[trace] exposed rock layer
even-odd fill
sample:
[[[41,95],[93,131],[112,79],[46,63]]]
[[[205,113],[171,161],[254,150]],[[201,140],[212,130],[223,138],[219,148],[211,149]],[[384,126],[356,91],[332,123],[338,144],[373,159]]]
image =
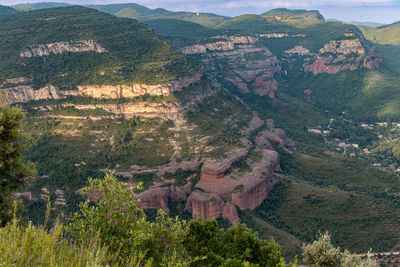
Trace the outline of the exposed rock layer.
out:
[[[25,57],[29,58],[47,56],[51,54],[61,54],[67,52],[77,53],[82,52],[87,52],[92,51],[96,53],[105,53],[108,51],[101,46],[101,45],[96,42],[92,40],[85,40],[81,41],[57,42],[52,43],[33,45],[30,46],[28,50],[22,51],[20,54],[21,57]]]
[[[198,71],[192,75],[175,80],[163,85],[157,85],[136,84],[128,85],[102,85],[78,86],[78,90],[74,90],[64,91],[52,85],[46,86],[37,90],[34,89],[32,85],[19,85],[2,89],[10,104],[19,103],[25,103],[32,100],[55,99],[60,99],[69,96],[77,96],[79,95],[97,98],[129,98],[144,95],[163,95],[165,96],[173,94],[173,92],[180,91],[184,88],[200,80],[202,76],[202,71]]]

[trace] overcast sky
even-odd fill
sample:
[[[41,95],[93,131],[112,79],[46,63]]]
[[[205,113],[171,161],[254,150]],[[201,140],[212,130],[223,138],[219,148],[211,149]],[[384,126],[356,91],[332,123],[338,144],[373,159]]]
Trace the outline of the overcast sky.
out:
[[[187,1],[183,0],[105,0],[67,0],[58,2],[65,2],[73,4],[100,4],[123,3],[134,2],[152,8],[162,7],[169,10],[180,11],[207,12],[220,14],[230,16],[235,16],[246,13],[259,14],[274,8],[282,7],[294,9],[319,9],[325,18],[332,18],[347,21],[369,21],[385,23],[390,23],[400,21],[400,0],[265,0],[261,1],[255,0],[191,0]],[[0,4],[5,5],[10,5],[27,2],[22,0],[0,0]],[[43,2],[43,0],[28,0],[32,3],[37,2]]]

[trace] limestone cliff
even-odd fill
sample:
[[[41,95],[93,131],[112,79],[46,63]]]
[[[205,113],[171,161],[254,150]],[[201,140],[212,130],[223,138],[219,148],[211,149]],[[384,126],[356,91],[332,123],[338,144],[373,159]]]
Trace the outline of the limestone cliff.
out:
[[[252,36],[244,36],[236,35],[230,36],[225,35],[221,36],[215,36],[211,38],[216,39],[224,39],[227,41],[220,41],[212,42],[204,44],[196,44],[191,46],[187,46],[180,49],[182,53],[191,55],[192,54],[202,54],[213,51],[227,51],[235,49],[235,44],[253,44],[257,42],[259,38]]]
[[[29,58],[36,57],[48,56],[51,54],[56,54],[54,55],[61,54],[67,52],[77,53],[86,52],[92,51],[96,53],[105,53],[108,51],[95,41],[91,40],[84,40],[82,41],[78,41],[58,42],[43,44],[31,45],[27,50],[20,52],[20,57],[25,57]]]
[[[364,47],[362,45],[360,39],[353,39],[349,40],[333,40],[325,44],[323,48],[319,49],[321,54],[326,53],[343,54],[347,55],[353,53],[361,55],[365,55],[366,52]]]
[[[135,84],[127,85],[129,84],[115,85],[96,85],[78,86],[79,94],[96,98],[129,98],[138,96],[143,95],[163,95],[165,96],[174,94],[172,92],[180,91],[184,88],[200,80],[202,75],[202,71],[199,71],[194,74],[190,76],[181,78],[170,82],[166,84],[149,85],[145,84]]]
[[[151,85],[142,84],[120,85],[100,85],[78,86],[78,90],[71,90],[65,91],[51,85],[35,90],[32,85],[19,85],[2,89],[11,104],[20,103],[25,103],[32,100],[55,99],[60,99],[69,96],[87,96],[97,98],[130,98],[142,95],[163,95],[165,96],[173,94],[173,92],[180,91],[184,88],[200,80],[203,74],[201,70],[188,77],[183,77],[165,84]],[[10,84],[15,83],[30,82],[33,80],[22,77],[20,78],[8,78],[4,83]]]
[[[63,97],[63,93],[56,87],[49,85],[38,90],[33,89],[32,85],[19,85],[14,87],[8,88],[4,88],[3,90],[10,104],[19,103],[24,103],[32,100],[55,99],[59,99]]]

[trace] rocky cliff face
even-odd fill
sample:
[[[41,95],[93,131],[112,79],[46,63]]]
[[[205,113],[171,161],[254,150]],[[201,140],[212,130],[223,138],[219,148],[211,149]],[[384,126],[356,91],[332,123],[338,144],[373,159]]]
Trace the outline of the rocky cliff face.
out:
[[[325,44],[323,48],[319,49],[321,54],[326,53],[341,54],[345,54],[345,55],[354,53],[360,55],[365,55],[366,52],[360,41],[360,39],[354,39],[350,40],[333,40]]]
[[[78,90],[73,90],[65,91],[51,85],[35,90],[32,85],[18,85],[2,89],[11,104],[20,103],[25,103],[33,100],[56,99],[60,99],[69,96],[86,96],[96,98],[130,98],[142,95],[162,95],[167,96],[173,94],[173,92],[180,91],[184,88],[200,80],[202,75],[202,71],[199,71],[190,76],[181,78],[162,85],[161,84],[155,85],[138,84],[124,85],[102,85],[78,86]],[[27,82],[31,82],[33,80],[23,77],[6,79],[6,84],[15,84]]]
[[[224,36],[215,36],[211,39],[224,39],[227,41],[220,41],[212,42],[204,44],[198,44],[184,47],[180,49],[182,53],[190,55],[195,54],[202,54],[213,51],[227,51],[235,49],[235,44],[253,44],[257,42],[259,38],[252,36],[240,36],[236,35],[232,36],[222,35]]]
[[[367,68],[369,69],[378,68],[382,61],[381,57],[372,50],[368,52],[366,50],[359,39],[348,39],[344,40],[333,40],[325,44],[319,51],[319,53],[313,53],[301,46],[297,46],[284,52],[284,60],[290,61],[292,55],[296,54],[304,57],[303,69],[316,75],[320,73],[335,74],[343,70],[354,70],[362,68]]]
[[[300,44],[284,51],[279,55],[275,55],[263,44],[261,44],[260,39],[265,38],[269,39],[274,38],[294,38],[299,41],[307,36],[302,34],[298,35],[291,35],[284,33],[271,33],[267,34],[247,35],[231,35],[215,36],[211,38],[209,43],[203,44],[196,44],[181,48],[182,52],[189,55],[195,55],[200,58],[205,67],[205,71],[212,75],[215,74],[222,76],[225,81],[231,84],[241,93],[253,93],[262,96],[267,96],[274,99],[279,86],[278,80],[281,76],[282,70],[287,74],[287,70],[282,69],[283,63],[287,62],[291,63],[295,60],[302,60],[302,71],[311,72],[315,75],[322,73],[335,74],[343,70],[354,70],[362,68],[367,68],[369,69],[378,68],[383,59],[371,49],[367,49],[364,45],[361,39],[355,38],[355,33],[345,33],[343,40],[331,40],[322,46],[317,53],[312,52]],[[225,40],[221,41],[210,42],[214,39]]]
[[[186,200],[186,205],[185,210],[189,211],[193,217],[212,218],[222,217],[233,223],[239,222],[237,208],[253,210],[261,204],[267,197],[275,182],[273,176],[274,172],[280,169],[279,156],[277,152],[272,150],[272,146],[268,140],[272,142],[279,140],[284,148],[294,145],[292,141],[286,138],[283,130],[270,127],[274,124],[268,123],[269,129],[261,132],[256,136],[254,145],[250,145],[246,148],[232,150],[225,153],[224,157],[218,158],[208,158],[198,161],[197,165],[203,163],[200,176],[200,180],[195,186],[193,191],[189,190],[192,186],[191,181],[180,187],[160,187],[160,185],[155,185],[150,189],[136,196],[142,200],[141,207],[148,208],[161,208],[168,211],[168,203],[181,199]],[[250,167],[250,171],[243,171],[239,168],[235,167],[234,162],[242,158],[246,158],[248,153],[253,150],[257,150],[260,154],[260,159],[255,161],[247,160]],[[266,122],[261,121],[262,123],[252,130],[256,130]]]
[[[20,52],[20,57],[25,57],[29,58],[36,57],[48,56],[51,54],[61,54],[66,52],[79,53],[92,51],[96,53],[105,53],[108,51],[95,41],[91,40],[84,40],[82,41],[77,41],[61,42],[49,43],[45,44],[31,45],[27,50]]]
[[[173,92],[180,91],[184,88],[200,80],[202,75],[202,70],[188,77],[184,77],[166,84],[151,85],[143,84],[119,85],[100,85],[78,86],[79,94],[96,98],[129,98],[147,94],[150,95],[162,95],[167,96],[173,94]]]
[[[4,88],[3,90],[10,104],[19,103],[24,103],[32,100],[55,99],[59,99],[63,97],[63,93],[56,87],[49,85],[38,90],[34,90],[31,85],[17,85],[19,86],[8,88]]]
[[[259,36],[218,36],[212,37],[218,39],[224,38],[228,41],[222,41],[230,45],[221,46],[219,42],[208,43],[204,45],[195,45],[182,48],[181,51],[187,54],[196,54],[200,55],[205,67],[205,70],[214,73],[216,69],[224,71],[223,75],[225,80],[237,87],[240,92],[245,93],[252,93],[263,96],[267,95],[273,99],[278,86],[278,84],[275,78],[282,71],[277,57],[273,55],[269,49],[265,47],[257,47],[255,44],[259,41]]]

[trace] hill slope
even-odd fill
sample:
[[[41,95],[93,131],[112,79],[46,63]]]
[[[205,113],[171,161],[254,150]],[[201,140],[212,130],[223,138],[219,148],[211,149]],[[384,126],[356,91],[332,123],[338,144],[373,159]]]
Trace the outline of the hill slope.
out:
[[[86,5],[89,7],[97,9],[103,12],[109,13],[117,16],[122,17],[132,18],[142,22],[145,21],[157,19],[163,19],[167,18],[172,19],[177,19],[197,23],[204,26],[211,27],[221,23],[227,19],[226,17],[208,13],[179,12],[174,12],[163,9],[162,8],[152,9],[136,4],[131,3],[129,4],[99,5]]]
[[[360,26],[360,29],[363,33],[367,39],[373,42],[381,44],[386,44],[399,46],[400,44],[400,22],[399,22],[388,25],[385,25],[380,27],[374,28],[362,26]]]
[[[261,119],[274,118],[277,126],[284,129],[296,144],[292,154],[279,149],[283,174],[276,176],[280,184],[275,186],[268,198],[252,212],[244,211],[239,214],[241,219],[267,237],[272,235],[265,230],[274,227],[287,233],[288,247],[296,247],[296,239],[304,242],[311,239],[318,230],[328,230],[337,236],[334,241],[338,245],[360,251],[365,251],[370,247],[378,251],[398,248],[400,237],[395,231],[400,212],[400,203],[396,193],[400,188],[398,176],[391,171],[387,173],[371,167],[378,157],[368,155],[360,149],[372,148],[378,138],[375,130],[364,129],[361,125],[363,120],[376,121],[387,118],[400,118],[395,105],[400,95],[396,64],[395,50],[386,52],[385,47],[375,47],[366,40],[356,26],[319,20],[315,13],[310,19],[297,18],[297,24],[290,20],[281,20],[254,15],[243,15],[218,25],[216,29],[225,31],[208,38],[205,31],[196,39],[191,37],[190,28],[172,33],[165,28],[155,24],[155,28],[165,34],[167,39],[179,47],[181,51],[203,62],[205,72],[256,111]],[[282,233],[272,229],[278,239],[282,239]],[[385,194],[385,187],[390,188],[390,193]],[[347,152],[343,150],[343,144],[347,144]],[[186,38],[187,43],[176,41]],[[397,166],[396,160],[389,161]],[[349,148],[354,144],[359,148]],[[387,108],[390,102],[393,108]],[[365,207],[380,207],[369,209]]]
[[[279,162],[278,153],[268,144],[268,139],[280,138],[285,149],[292,144],[285,136],[284,131],[261,119],[239,99],[231,94],[227,90],[204,75],[202,66],[194,60],[173,49],[165,42],[160,40],[149,27],[130,19],[120,18],[91,9],[76,6],[37,10],[10,16],[0,21],[0,51],[9,51],[2,66],[1,92],[6,95],[10,103],[21,105],[28,114],[27,127],[37,142],[28,152],[26,157],[38,164],[39,178],[16,195],[27,200],[27,219],[39,221],[38,210],[44,208],[44,200],[50,197],[57,213],[66,216],[76,208],[76,204],[81,198],[79,189],[86,183],[88,176],[100,176],[102,172],[113,170],[119,178],[130,184],[143,181],[143,191],[137,191],[137,197],[141,199],[140,206],[147,209],[161,209],[184,216],[221,217],[233,223],[239,221],[238,210],[254,209],[266,198],[274,183],[273,173],[278,170]]]
[[[313,20],[324,21],[324,17],[321,15],[319,11],[315,10],[292,10],[284,8],[277,8],[279,9],[274,9],[260,15],[269,19],[275,19],[286,22],[287,23],[292,23],[299,22],[304,23],[304,21],[311,21]]]
[[[52,8],[59,7],[63,7],[70,6],[71,4],[59,2],[42,2],[38,3],[28,3],[13,5],[12,7],[17,10],[22,11],[30,11],[39,9]]]
[[[18,11],[10,7],[6,6],[4,6],[0,5],[0,16],[13,14],[18,12]]]
[[[63,86],[66,82],[71,86],[108,83],[113,84],[125,82],[143,82],[153,84],[169,81],[184,73],[190,72],[191,66],[185,69],[176,68],[176,64],[187,59],[173,50],[170,46],[156,38],[150,29],[132,20],[118,18],[95,10],[77,6],[27,12],[22,15],[9,16],[1,19],[0,32],[0,42],[2,62],[0,64],[0,79],[2,83],[7,78],[25,75],[33,79],[33,84],[37,88],[50,83],[56,86]],[[73,59],[66,64],[64,63],[70,52],[74,53]],[[12,43],[6,41],[15,39],[19,33],[22,37]],[[146,47],[146,52],[143,51],[142,47]]]

